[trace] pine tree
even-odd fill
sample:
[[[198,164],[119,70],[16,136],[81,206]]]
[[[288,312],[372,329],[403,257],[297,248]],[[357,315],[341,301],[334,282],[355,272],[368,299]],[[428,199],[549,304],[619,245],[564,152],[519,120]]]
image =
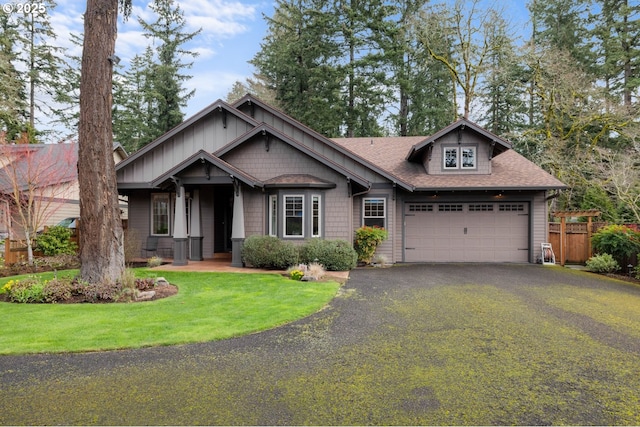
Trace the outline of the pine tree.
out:
[[[25,86],[15,66],[17,59],[17,51],[16,41],[19,36],[16,23],[10,19],[10,16],[0,10],[0,73],[3,77],[0,80],[0,132],[4,132],[4,139],[7,141],[13,141],[19,136],[24,127],[27,115],[27,106]]]
[[[81,221],[79,226],[80,236],[80,279],[90,284],[114,285],[122,276],[125,271],[122,220],[121,222],[113,152],[112,115],[112,61],[107,60],[114,55],[117,26],[118,6],[122,8],[125,17],[131,13],[131,0],[87,0],[87,9],[84,16],[84,36],[82,60],[82,73],[80,85],[80,104],[78,170]]]
[[[322,134],[332,137],[340,135],[344,108],[340,98],[344,72],[337,60],[340,54],[340,47],[332,36],[336,31],[337,22],[329,12],[323,0],[278,0],[273,17],[267,19],[267,34],[261,44],[261,49],[250,62],[254,65],[267,84],[269,89],[275,92],[276,100],[283,111]]]
[[[605,82],[612,95],[611,101],[616,104],[621,103],[628,108],[632,107],[634,94],[637,100],[640,81],[640,3],[630,4],[629,0],[597,0],[600,7],[600,13],[590,15],[591,20],[594,24],[593,34],[597,40],[595,52],[598,58],[599,69],[598,74]]]
[[[158,134],[157,129],[151,126],[155,123],[154,97],[152,83],[149,76],[149,65],[153,60],[153,52],[151,47],[147,47],[143,55],[136,55],[130,62],[128,70],[121,72],[116,68],[114,83],[113,131],[115,141],[119,142],[129,153],[137,150],[153,140]]]
[[[389,80],[397,97],[394,101],[398,106],[398,113],[390,115],[394,132],[402,136],[413,135],[428,135],[450,124],[455,113],[452,82],[447,68],[440,62],[433,60],[423,42],[424,31],[434,30],[434,37],[430,37],[431,42],[439,45],[439,51],[448,52],[451,48],[451,40],[438,30],[440,22],[439,17],[433,14],[420,12],[425,2],[422,0],[398,2],[394,16],[398,17],[388,45],[384,47],[384,54],[388,59],[392,76]]]
[[[495,11],[490,12],[493,25],[489,26],[488,43],[496,48],[492,50],[487,59],[487,66],[479,98],[486,111],[481,120],[482,124],[489,130],[498,135],[507,136],[522,130],[526,123],[526,99],[524,95],[526,89],[522,80],[524,71],[518,62],[520,58],[516,55],[516,49],[513,43],[514,36],[508,32],[508,27],[502,16]]]
[[[185,32],[186,22],[184,15],[178,4],[173,0],[155,0],[149,7],[157,14],[156,22],[149,23],[140,18],[137,19],[145,31],[144,35],[151,40],[157,53],[157,57],[153,63],[149,64],[146,77],[148,85],[153,89],[145,93],[147,97],[146,104],[152,109],[151,122],[152,139],[168,131],[183,121],[184,115],[181,110],[194,94],[196,90],[185,91],[183,83],[192,77],[180,72],[192,66],[193,62],[182,62],[185,57],[195,58],[199,54],[184,49],[183,45],[191,40],[200,33],[202,29],[192,32]]]
[[[18,40],[21,50],[20,60],[26,69],[25,77],[28,95],[29,115],[29,127],[34,130],[40,122],[36,118],[37,111],[46,116],[52,115],[52,108],[50,100],[54,98],[61,80],[61,74],[63,49],[52,44],[56,40],[56,35],[53,31],[50,21],[51,11],[57,6],[53,0],[44,0],[40,3],[43,7],[25,8],[22,16],[18,15],[18,27],[20,34]]]

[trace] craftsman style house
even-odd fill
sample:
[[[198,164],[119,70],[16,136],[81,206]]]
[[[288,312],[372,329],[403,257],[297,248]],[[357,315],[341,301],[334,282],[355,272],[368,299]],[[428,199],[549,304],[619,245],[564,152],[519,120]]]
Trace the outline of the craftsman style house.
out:
[[[158,253],[173,257],[175,265],[212,257],[215,253],[232,251],[232,264],[242,265],[240,252],[243,240],[249,235],[271,235],[294,242],[317,238],[352,240],[356,229],[363,225],[381,226],[388,230],[389,238],[377,250],[392,262],[537,262],[547,235],[547,202],[554,192],[565,187],[562,183],[511,149],[511,143],[462,118],[432,136],[336,139],[329,139],[248,94],[232,105],[217,101],[118,164],[116,168],[119,192],[129,200],[129,227],[158,241]]]

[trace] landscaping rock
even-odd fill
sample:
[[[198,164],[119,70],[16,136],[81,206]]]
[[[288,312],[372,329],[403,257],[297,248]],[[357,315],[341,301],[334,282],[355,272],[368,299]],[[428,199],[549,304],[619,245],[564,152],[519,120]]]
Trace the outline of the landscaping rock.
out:
[[[158,277],[156,280],[156,285],[159,286],[165,285],[169,285],[169,282],[163,277]]]
[[[136,296],[136,301],[145,301],[150,300],[154,298],[156,294],[156,291],[151,290],[153,291],[143,291],[139,292]]]

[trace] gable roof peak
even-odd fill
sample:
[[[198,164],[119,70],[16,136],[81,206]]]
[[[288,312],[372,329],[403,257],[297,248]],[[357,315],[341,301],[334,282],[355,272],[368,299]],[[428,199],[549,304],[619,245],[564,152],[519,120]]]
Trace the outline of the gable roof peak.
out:
[[[421,154],[426,147],[442,137],[454,131],[463,131],[470,129],[496,145],[497,153],[498,154],[513,148],[511,142],[491,132],[465,117],[461,117],[451,124],[433,134],[420,143],[412,146],[406,157],[406,160],[411,161],[419,161]]]

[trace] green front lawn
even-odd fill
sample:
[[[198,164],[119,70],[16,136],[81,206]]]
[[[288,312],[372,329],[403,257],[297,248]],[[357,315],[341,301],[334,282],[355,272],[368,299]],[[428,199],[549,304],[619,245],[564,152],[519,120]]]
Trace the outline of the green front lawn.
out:
[[[158,272],[142,269],[136,271],[137,276],[160,275],[179,287],[178,295],[150,302],[96,304],[30,304],[0,303],[0,315],[4,324],[0,331],[0,354],[9,354],[92,351],[213,341],[264,330],[307,316],[319,310],[334,297],[340,285],[335,282],[299,282],[274,274],[203,273],[199,272]],[[58,275],[74,275],[78,271],[58,272]],[[2,278],[0,286],[13,278]],[[53,277],[53,273],[42,273],[43,277]]]

